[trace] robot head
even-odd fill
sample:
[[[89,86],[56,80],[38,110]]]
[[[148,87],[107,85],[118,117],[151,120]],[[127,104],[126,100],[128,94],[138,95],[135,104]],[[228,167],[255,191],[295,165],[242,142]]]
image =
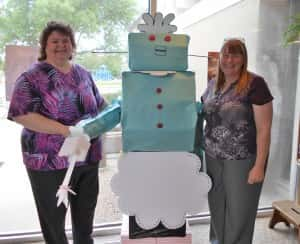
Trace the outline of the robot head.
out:
[[[129,68],[134,71],[164,70],[165,71],[182,71],[186,70],[188,66],[187,61],[187,56],[189,37],[186,35],[171,34],[177,30],[176,25],[170,25],[170,22],[175,18],[174,14],[168,14],[164,19],[161,13],[157,13],[154,18],[148,14],[143,14],[143,18],[146,23],[138,25],[138,29],[143,33],[130,33],[128,38],[129,44]]]

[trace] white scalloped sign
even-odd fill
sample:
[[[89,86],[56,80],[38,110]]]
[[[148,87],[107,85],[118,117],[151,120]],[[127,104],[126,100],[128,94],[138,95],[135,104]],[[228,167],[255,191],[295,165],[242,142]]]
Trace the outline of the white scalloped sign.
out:
[[[194,154],[183,152],[130,152],[123,155],[118,162],[118,173],[114,175],[111,181],[111,186],[113,191],[118,197],[119,208],[124,213],[128,215],[136,216],[136,220],[140,227],[144,229],[151,229],[157,226],[161,221],[168,229],[173,229],[181,227],[185,222],[185,218],[186,214],[195,214],[200,212],[207,202],[207,194],[211,186],[211,179],[204,173],[199,171],[201,163],[198,157]]]

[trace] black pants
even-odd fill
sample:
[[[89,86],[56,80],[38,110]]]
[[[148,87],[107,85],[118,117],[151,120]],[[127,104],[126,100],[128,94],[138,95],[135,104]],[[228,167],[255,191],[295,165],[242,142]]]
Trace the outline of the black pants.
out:
[[[65,224],[66,208],[62,203],[58,208],[57,203],[56,193],[65,176],[66,170],[42,171],[38,171],[27,169],[37,209],[42,232],[46,243],[49,244],[67,244],[68,242],[65,232]],[[69,194],[69,199],[71,212],[73,239],[73,244],[92,244],[93,240],[91,236],[93,228],[93,221],[99,189],[98,178],[98,165],[90,165],[88,166],[75,167],[71,179],[71,188],[76,192],[76,196]]]

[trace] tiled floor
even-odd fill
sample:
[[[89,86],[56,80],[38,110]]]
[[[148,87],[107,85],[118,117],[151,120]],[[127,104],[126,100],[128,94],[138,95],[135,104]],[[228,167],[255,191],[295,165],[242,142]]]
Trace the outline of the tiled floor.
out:
[[[0,195],[5,196],[0,202],[0,233],[20,231],[37,230],[39,226],[31,191],[25,169],[22,163],[22,159],[20,154],[19,135],[16,131],[17,126],[6,120],[0,119],[0,133],[6,140],[0,140],[0,147],[6,149],[1,152],[0,163],[4,162],[0,168]],[[101,191],[99,197],[99,204],[97,207],[95,222],[100,223],[112,221],[116,221],[120,219],[120,213],[117,207],[117,203],[116,198],[111,191],[109,186],[111,177],[116,171],[116,157],[112,157],[108,159],[106,167],[100,170]],[[254,244],[269,244],[273,243],[280,244],[294,244],[298,243],[296,240],[297,235],[293,229],[289,228],[282,224],[278,224],[275,230],[268,229],[268,224],[269,218],[258,218],[255,230],[254,239]],[[277,200],[288,199],[288,193],[287,184],[265,184],[260,206],[270,205],[272,201]],[[191,226],[193,237],[193,244],[208,244],[208,224],[199,224]],[[119,235],[112,235],[114,236],[95,237],[95,244],[112,244],[119,241]],[[22,242],[12,242],[16,244]]]
[[[257,218],[256,223],[253,244],[300,244],[297,240],[297,234],[295,229],[287,227],[281,223],[277,224],[275,229],[269,229],[268,225],[270,218],[268,217],[261,218]],[[209,224],[197,224],[191,226],[192,234],[193,244],[209,244],[208,238],[209,234]],[[120,244],[120,239],[119,235],[113,235],[111,236],[95,237],[95,244]],[[36,242],[34,243],[25,243],[28,244],[43,244],[43,242]],[[72,241],[69,242],[72,244]]]

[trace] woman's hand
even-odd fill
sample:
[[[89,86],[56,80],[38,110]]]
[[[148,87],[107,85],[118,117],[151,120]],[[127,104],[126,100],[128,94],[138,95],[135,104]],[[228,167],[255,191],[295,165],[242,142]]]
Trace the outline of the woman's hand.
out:
[[[248,184],[252,184],[259,183],[263,182],[265,175],[265,167],[264,169],[263,165],[254,165],[250,171],[249,170],[248,179]]]

